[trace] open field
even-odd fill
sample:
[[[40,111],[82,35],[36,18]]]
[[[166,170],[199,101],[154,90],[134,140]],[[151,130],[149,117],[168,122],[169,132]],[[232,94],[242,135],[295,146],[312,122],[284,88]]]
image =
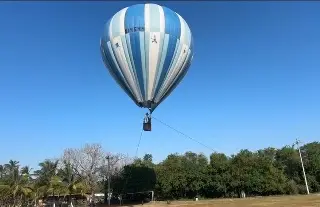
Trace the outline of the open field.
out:
[[[173,201],[169,205],[164,202],[158,202],[142,205],[145,207],[204,207],[320,207],[320,194],[316,195],[312,195],[287,196],[262,197],[249,198],[239,199],[220,199],[197,201]],[[140,204],[135,206],[141,206]],[[106,204],[102,206],[107,206]]]

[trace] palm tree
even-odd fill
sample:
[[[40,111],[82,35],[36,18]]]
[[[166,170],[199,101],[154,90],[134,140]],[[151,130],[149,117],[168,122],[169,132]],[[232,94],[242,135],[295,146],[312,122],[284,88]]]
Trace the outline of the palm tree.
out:
[[[37,180],[32,177],[37,174],[31,173],[32,170],[33,169],[28,166],[23,166],[20,171],[21,175],[25,176],[25,178],[28,182],[28,186],[31,190],[32,188],[32,193],[30,194],[29,195],[30,200],[36,204],[39,197],[39,195],[42,196],[39,194],[39,190],[42,190],[38,188],[36,181]]]
[[[18,203],[22,204],[23,201],[27,201],[33,190],[30,185],[29,178],[29,174],[22,174],[19,168],[18,162],[10,160],[9,164],[6,164],[5,167],[6,168],[8,173],[3,185],[0,185],[0,190],[5,191],[5,193],[4,197],[11,198],[10,200],[14,203],[12,204],[15,205]]]
[[[57,174],[58,170],[58,159],[57,161],[45,160],[46,161],[40,163],[39,166],[41,167],[40,170],[35,171],[35,175],[37,175],[37,180],[36,184],[37,190],[37,196],[42,196],[46,197],[49,195],[53,195],[54,197],[56,193],[57,194],[65,193],[66,191],[61,180]]]
[[[64,168],[59,169],[58,174],[62,181],[64,185],[66,190],[67,190],[67,194],[69,194],[69,202],[71,202],[71,195],[75,193],[79,193],[84,194],[86,189],[83,183],[80,178],[80,177],[77,176],[73,169],[71,164],[65,161],[64,160],[63,167]]]
[[[19,167],[19,161],[10,160],[9,163],[4,165],[4,168],[8,170],[8,171],[12,171],[17,168]]]
[[[51,195],[55,195],[55,193],[59,195],[63,194],[67,194],[68,192],[68,190],[65,184],[64,184],[59,176],[56,175],[52,177],[49,184],[48,189],[48,193],[53,194]]]
[[[10,179],[8,180],[12,179],[11,180],[15,178],[12,177],[14,174],[15,169],[19,169],[19,163],[18,161],[10,160],[9,163],[5,164],[4,166],[4,170],[6,175],[6,179]]]
[[[58,161],[45,160],[44,162],[39,163],[40,168],[41,169],[34,172],[37,177],[37,183],[38,187],[44,188],[41,190],[45,190],[47,191],[50,185],[50,184],[52,177],[56,176],[57,175],[57,171]]]
[[[36,172],[34,173],[43,178],[47,178],[48,182],[52,176],[56,175],[57,171],[58,163],[58,161],[45,160],[44,162],[39,163],[39,165],[41,168],[40,170],[34,171]]]
[[[64,167],[59,170],[58,174],[61,178],[62,180],[65,184],[66,185],[69,192],[67,193],[71,194],[73,193],[76,187],[75,185],[77,181],[75,174],[70,163],[67,163],[65,160],[64,163]]]
[[[21,174],[31,175],[31,170],[33,169],[28,166],[25,166],[21,168]]]

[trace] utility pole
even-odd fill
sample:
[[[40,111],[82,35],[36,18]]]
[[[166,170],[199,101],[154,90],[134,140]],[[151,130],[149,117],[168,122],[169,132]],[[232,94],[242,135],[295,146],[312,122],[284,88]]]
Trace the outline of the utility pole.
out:
[[[297,139],[296,140],[295,144],[296,144],[298,149],[301,162],[303,172],[306,188],[308,196],[309,194],[309,190],[306,176],[303,162],[300,149],[299,143],[301,143],[301,141]]]
[[[110,156],[108,156],[106,157],[107,161],[107,172],[108,170],[107,175],[108,185],[107,196],[108,202],[108,206],[110,206]]]

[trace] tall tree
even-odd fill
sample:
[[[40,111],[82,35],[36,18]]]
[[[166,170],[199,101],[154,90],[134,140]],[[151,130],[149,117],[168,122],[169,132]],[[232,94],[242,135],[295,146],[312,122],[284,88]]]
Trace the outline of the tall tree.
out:
[[[58,170],[58,165],[59,161],[57,160],[53,161],[48,159],[44,161],[40,163],[39,162],[40,169],[35,171],[34,173],[37,177],[36,186],[38,189],[38,190],[41,195],[46,196],[49,194],[55,194],[54,188],[52,188],[53,184],[51,183],[55,182]]]
[[[29,173],[24,172],[20,170],[19,166],[19,162],[17,161],[10,160],[8,164],[5,164],[6,171],[6,175],[5,178],[0,186],[0,191],[4,192],[1,196],[8,199],[9,200],[7,200],[9,204],[14,206],[23,205],[23,202],[25,202],[31,197],[32,189],[29,177]]]
[[[228,157],[225,154],[221,153],[212,153],[210,156],[210,163],[208,167],[208,177],[209,175],[208,181],[206,184],[206,188],[205,195],[209,197],[223,197],[227,196],[227,193],[230,188],[231,177],[230,172],[230,161]]]
[[[80,177],[87,187],[88,191],[93,195],[97,189],[98,183],[101,179],[101,171],[106,162],[105,154],[100,144],[86,144],[85,146],[79,149],[65,149],[63,157],[63,161],[70,164],[75,173]]]
[[[301,147],[301,152],[305,166],[306,173],[308,178],[308,184],[309,182],[311,192],[316,192],[320,191],[320,142],[313,142],[305,145]]]

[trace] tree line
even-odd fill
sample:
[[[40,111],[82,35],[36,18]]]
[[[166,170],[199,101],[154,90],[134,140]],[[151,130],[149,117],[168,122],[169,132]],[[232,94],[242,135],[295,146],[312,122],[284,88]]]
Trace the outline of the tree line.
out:
[[[269,147],[253,152],[245,149],[233,155],[228,156],[222,153],[214,152],[208,157],[200,153],[187,152],[183,154],[170,154],[161,163],[154,163],[151,154],[147,154],[140,158],[131,158],[122,154],[114,154],[105,152],[100,144],[88,144],[78,149],[66,149],[60,159],[52,160],[45,160],[39,164],[39,170],[33,170],[26,166],[20,166],[18,161],[11,160],[7,163],[0,166],[0,205],[10,206],[33,205],[41,198],[45,198],[51,195],[87,194],[92,195],[97,192],[106,192],[107,188],[106,181],[110,176],[111,192],[115,195],[153,190],[157,199],[178,199],[200,197],[206,198],[239,197],[243,192],[248,196],[260,196],[290,194],[306,194],[306,189],[298,150],[293,146],[286,146],[279,149]],[[305,143],[301,148],[301,152],[304,163],[310,193],[320,192],[320,142]],[[108,163],[106,157],[110,158]]]

